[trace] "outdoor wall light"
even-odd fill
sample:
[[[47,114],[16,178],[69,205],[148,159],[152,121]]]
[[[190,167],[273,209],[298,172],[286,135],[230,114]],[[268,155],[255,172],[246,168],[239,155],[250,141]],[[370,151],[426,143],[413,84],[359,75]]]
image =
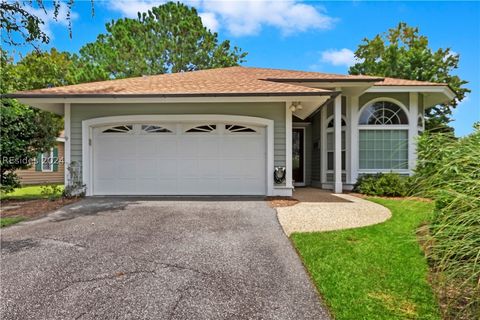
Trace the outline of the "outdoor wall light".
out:
[[[294,112],[298,110],[302,110],[303,108],[302,103],[298,101],[293,101],[291,105],[289,109],[290,109],[290,111]]]

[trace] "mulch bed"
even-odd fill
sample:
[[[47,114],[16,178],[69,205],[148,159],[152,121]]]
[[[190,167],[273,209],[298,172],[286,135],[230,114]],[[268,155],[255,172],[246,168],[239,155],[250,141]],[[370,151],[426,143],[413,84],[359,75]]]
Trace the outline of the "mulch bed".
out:
[[[29,200],[10,200],[2,201],[1,206],[0,212],[0,216],[5,217],[21,216],[30,219],[34,219],[42,217],[53,211],[54,211],[66,205],[76,202],[80,200],[80,198],[65,199],[64,198],[51,201],[47,199]]]
[[[280,207],[286,207],[295,205],[300,202],[299,200],[289,197],[268,197],[265,199],[269,202],[269,206],[273,208]]]

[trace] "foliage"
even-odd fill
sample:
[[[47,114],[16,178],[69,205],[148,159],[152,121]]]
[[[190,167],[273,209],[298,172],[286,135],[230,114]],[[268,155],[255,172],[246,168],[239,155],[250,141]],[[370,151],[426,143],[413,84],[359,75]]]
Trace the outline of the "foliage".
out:
[[[449,304],[451,312],[460,318],[467,318],[480,314],[480,140],[480,131],[478,127],[475,132],[464,138],[456,139],[450,134],[426,134],[421,136],[418,142],[418,162],[415,175],[416,192],[434,199],[436,206],[435,214],[431,224],[431,252],[430,257],[432,265],[441,277],[437,279]]]
[[[419,35],[419,29],[409,26],[401,21],[396,28],[389,29],[387,33],[377,35],[372,39],[364,39],[355,52],[355,57],[360,61],[350,68],[349,73],[381,76],[423,81],[447,83],[457,95],[456,99],[447,104],[439,105],[426,110],[426,130],[452,131],[448,124],[451,120],[452,111],[470,90],[464,87],[468,82],[451,73],[458,68],[459,56],[449,48],[443,49],[441,48],[435,51],[430,48],[427,36]]]
[[[403,177],[398,174],[394,173],[379,173],[377,174],[369,174],[359,177],[354,187],[354,191],[363,194],[371,196],[402,197],[408,195],[410,186],[410,182],[408,177]]]
[[[18,216],[16,217],[0,217],[0,228],[3,228],[20,222],[26,219],[23,217]]]
[[[71,54],[67,52],[60,52],[53,47],[49,52],[40,52],[34,51],[29,53],[24,57],[14,66],[16,83],[15,90],[27,90],[51,87],[63,86],[77,83],[76,74],[77,70],[73,60]]]
[[[61,197],[63,189],[61,186],[52,184],[53,185],[47,185],[41,186],[41,195],[51,201],[55,200]]]
[[[361,228],[328,232],[304,233],[296,233],[292,235],[292,240],[321,295],[335,319],[341,320],[362,319],[440,319],[438,304],[428,281],[428,269],[427,262],[416,239],[416,231],[419,225],[431,218],[433,203],[404,200],[381,199],[377,198],[371,200],[387,207],[392,211],[392,218],[381,224]]]
[[[180,3],[169,2],[152,9],[145,13],[139,13],[136,19],[123,18],[106,24],[107,33],[99,35],[96,41],[83,46],[77,59],[80,72],[80,82],[98,80],[185,71],[239,65],[247,54],[236,47],[232,48],[228,40],[219,43],[217,32],[213,33],[204,27],[196,9]]]
[[[2,41],[8,45],[21,45],[27,43],[34,45],[39,42],[47,44],[50,40],[48,34],[43,31],[42,26],[46,23],[33,10],[38,10],[42,11],[46,14],[52,15],[55,20],[61,16],[61,10],[66,9],[66,19],[68,22],[68,27],[71,37],[71,10],[75,0],[51,0],[47,2],[40,0],[20,0],[10,1],[2,0],[0,3],[0,20],[2,32]],[[46,6],[45,3],[49,3],[51,8]],[[92,11],[93,9],[93,0],[92,1]]]
[[[63,125],[60,117],[51,113],[42,111],[25,106],[13,99],[2,98],[0,106],[0,152],[2,156],[0,160],[1,190],[7,193],[19,186],[15,171],[19,169],[25,169],[31,166],[33,160],[38,152],[45,152],[55,145],[56,140]],[[58,75],[64,71],[58,71],[57,65],[49,63],[56,58],[50,58],[48,53],[42,54],[33,53],[28,55],[17,64],[14,64],[12,59],[6,56],[5,51],[1,50],[1,94],[22,89],[33,89],[46,86],[52,81],[57,83],[63,79]],[[43,70],[45,77],[35,69],[39,65],[44,65]],[[30,68],[26,61],[32,62],[34,67]],[[56,51],[52,51],[50,55],[57,56]],[[59,80],[52,80],[57,76]],[[39,62],[37,64],[31,61]],[[60,64],[60,68],[64,65]]]
[[[25,200],[44,199],[49,197],[42,194],[43,185],[31,185],[29,186],[24,186],[16,189],[12,192],[7,194],[3,193],[4,192],[0,193],[2,201],[9,200]],[[59,184],[60,185],[56,185],[60,193],[63,189],[63,185]]]

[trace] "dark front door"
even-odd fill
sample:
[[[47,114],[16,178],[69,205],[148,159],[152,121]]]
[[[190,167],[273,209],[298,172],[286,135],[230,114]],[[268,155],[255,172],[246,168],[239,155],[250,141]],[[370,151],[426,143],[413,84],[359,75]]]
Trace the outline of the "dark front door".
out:
[[[292,133],[292,171],[292,176],[295,183],[304,183],[304,128],[293,128]]]

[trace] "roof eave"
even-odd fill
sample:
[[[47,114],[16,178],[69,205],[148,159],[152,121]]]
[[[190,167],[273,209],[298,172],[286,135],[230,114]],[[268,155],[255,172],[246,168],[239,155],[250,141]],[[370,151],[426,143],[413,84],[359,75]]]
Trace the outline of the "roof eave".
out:
[[[1,98],[22,99],[29,98],[42,99],[59,98],[63,99],[74,98],[150,98],[184,98],[207,97],[266,97],[273,96],[271,97],[286,96],[322,96],[339,94],[339,92],[333,91],[325,91],[323,92],[318,91],[312,92],[265,92],[235,93],[191,93],[155,94],[106,94],[102,93],[74,94],[59,94],[37,93],[18,93],[1,95]]]
[[[368,82],[366,83],[374,82],[374,83],[385,80],[383,79],[385,78],[372,78],[364,79],[360,78],[356,79],[352,78],[327,78],[323,79],[315,78],[303,78],[305,79],[297,78],[266,78],[264,79],[260,79],[263,80],[277,82],[295,82],[299,83],[304,82],[327,82],[325,83],[334,82]]]

